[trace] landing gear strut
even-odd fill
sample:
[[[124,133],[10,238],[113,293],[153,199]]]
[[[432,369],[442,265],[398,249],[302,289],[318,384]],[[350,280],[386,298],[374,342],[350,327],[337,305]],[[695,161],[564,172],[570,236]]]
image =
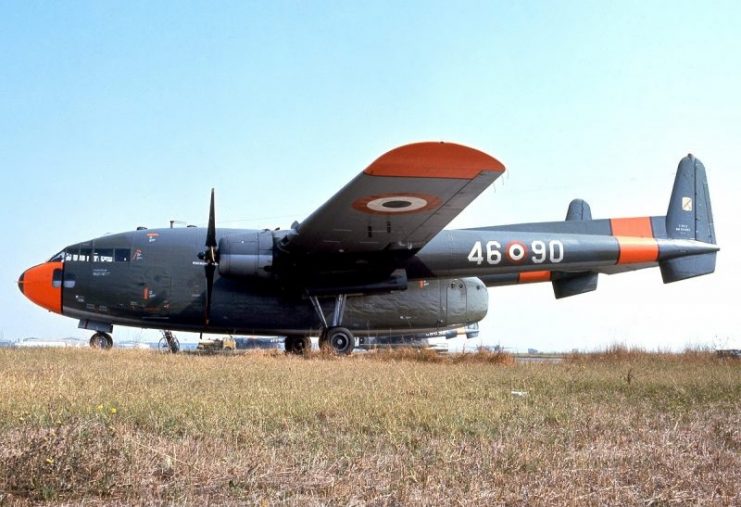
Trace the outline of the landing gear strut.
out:
[[[285,352],[288,354],[294,354],[299,355],[303,354],[311,349],[311,342],[309,336],[295,335],[288,335],[285,339]]]
[[[89,343],[91,348],[96,348],[106,350],[110,349],[113,345],[113,341],[111,336],[107,333],[103,332],[96,332],[90,339]]]
[[[308,296],[320,321],[323,329],[319,339],[319,345],[322,350],[329,350],[337,354],[350,355],[355,347],[355,338],[350,330],[341,326],[344,313],[347,295],[341,294],[336,296],[335,305],[331,323],[329,325],[319,302],[317,296]]]
[[[163,331],[163,335],[158,344],[158,349],[162,352],[170,352],[174,354],[179,352],[180,348],[179,340],[177,338],[170,330]]]

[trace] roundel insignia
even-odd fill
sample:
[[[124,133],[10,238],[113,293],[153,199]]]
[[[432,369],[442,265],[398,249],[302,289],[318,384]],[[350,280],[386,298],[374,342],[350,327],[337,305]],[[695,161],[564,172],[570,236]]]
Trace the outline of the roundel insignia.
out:
[[[524,261],[526,257],[528,252],[528,248],[524,243],[517,241],[512,241],[507,244],[505,248],[505,254],[508,259],[514,263],[520,263]]]
[[[362,197],[354,201],[352,205],[354,209],[365,213],[374,214],[405,214],[423,212],[437,208],[441,202],[440,198],[428,194],[418,193],[407,192],[403,193],[392,193],[380,194]]]

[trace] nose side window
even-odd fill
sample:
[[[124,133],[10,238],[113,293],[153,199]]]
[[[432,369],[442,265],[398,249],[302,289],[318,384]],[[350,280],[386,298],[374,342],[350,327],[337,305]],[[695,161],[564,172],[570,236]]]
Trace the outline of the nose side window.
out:
[[[52,282],[52,286],[55,288],[60,288],[62,285],[62,276],[63,272],[62,269],[54,269],[53,271]]]

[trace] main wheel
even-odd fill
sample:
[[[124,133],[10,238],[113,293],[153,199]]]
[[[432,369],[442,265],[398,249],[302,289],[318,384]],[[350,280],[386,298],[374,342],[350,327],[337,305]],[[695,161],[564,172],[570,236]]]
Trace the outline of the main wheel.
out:
[[[293,354],[300,355],[311,349],[311,342],[309,336],[294,335],[290,335],[285,337],[285,350],[287,354]]]
[[[105,350],[112,349],[113,343],[112,337],[108,333],[100,332],[96,332],[90,339],[89,343],[92,348],[97,348]]]
[[[355,338],[349,329],[341,327],[334,327],[327,330],[326,336],[327,344],[331,349],[333,351],[338,354],[347,355],[351,354],[355,345]]]

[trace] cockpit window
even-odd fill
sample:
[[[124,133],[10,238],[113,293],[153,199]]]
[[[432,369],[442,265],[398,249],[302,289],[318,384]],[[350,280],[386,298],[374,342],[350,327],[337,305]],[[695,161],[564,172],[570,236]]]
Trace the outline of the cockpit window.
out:
[[[56,254],[50,258],[48,262],[60,262],[65,260],[65,253],[66,252],[62,251]]]
[[[102,248],[100,249],[96,249],[93,253],[93,262],[113,262],[114,259],[113,254],[113,249],[108,249]]]
[[[67,262],[94,262],[96,263],[129,262],[130,258],[130,249],[124,248],[97,248],[93,249],[89,248],[76,248],[72,247],[54,256],[51,260],[63,260]]]

